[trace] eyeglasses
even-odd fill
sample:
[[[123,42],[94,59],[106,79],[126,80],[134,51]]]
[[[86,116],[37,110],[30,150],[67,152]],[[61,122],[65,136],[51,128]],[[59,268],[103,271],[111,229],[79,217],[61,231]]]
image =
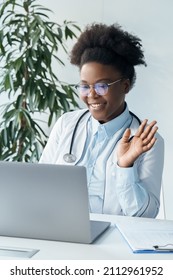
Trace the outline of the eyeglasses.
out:
[[[83,96],[89,96],[90,94],[91,87],[93,89],[94,89],[97,94],[102,96],[107,94],[108,93],[108,89],[110,86],[119,82],[123,79],[122,78],[120,79],[119,79],[111,83],[101,83],[103,82],[93,84],[93,85],[84,84],[80,84],[80,83],[76,85],[75,86],[77,90],[78,88],[79,93]]]

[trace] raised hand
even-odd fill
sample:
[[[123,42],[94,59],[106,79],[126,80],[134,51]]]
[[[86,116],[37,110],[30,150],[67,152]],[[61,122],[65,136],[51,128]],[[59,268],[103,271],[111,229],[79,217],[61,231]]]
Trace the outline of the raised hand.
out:
[[[159,127],[155,126],[157,122],[153,121],[149,124],[147,124],[148,120],[144,120],[139,127],[136,133],[132,139],[130,141],[130,135],[131,131],[129,128],[125,131],[121,140],[118,147],[117,156],[117,162],[120,167],[129,167],[133,165],[135,161],[142,153],[146,152],[151,149],[156,141],[155,134],[158,128]]]

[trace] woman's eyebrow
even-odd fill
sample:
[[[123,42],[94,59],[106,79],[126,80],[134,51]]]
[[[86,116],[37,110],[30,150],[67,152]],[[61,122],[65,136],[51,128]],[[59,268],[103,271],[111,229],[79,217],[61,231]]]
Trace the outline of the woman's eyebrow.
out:
[[[109,82],[112,80],[107,78],[106,78],[102,78],[97,80],[93,83],[105,82]],[[89,83],[85,80],[80,80],[80,82],[89,84],[91,83]]]

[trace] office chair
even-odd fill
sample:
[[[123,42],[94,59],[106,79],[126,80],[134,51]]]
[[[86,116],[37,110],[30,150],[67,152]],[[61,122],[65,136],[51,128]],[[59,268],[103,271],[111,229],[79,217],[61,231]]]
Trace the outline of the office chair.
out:
[[[164,194],[164,189],[163,180],[162,182],[161,188],[160,199],[160,207],[158,215],[157,214],[156,219],[166,219],[165,203]]]

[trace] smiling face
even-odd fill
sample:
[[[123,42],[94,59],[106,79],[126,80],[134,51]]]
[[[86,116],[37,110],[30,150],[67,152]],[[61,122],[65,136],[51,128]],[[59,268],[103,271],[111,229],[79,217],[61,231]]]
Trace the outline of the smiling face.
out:
[[[80,96],[80,97],[88,107],[92,116],[101,123],[105,123],[113,119],[122,113],[124,109],[125,101],[125,94],[128,93],[130,87],[130,83],[128,79],[122,79],[122,80],[112,85],[108,89],[108,94],[101,96],[96,93],[93,87],[90,88],[90,92],[89,96]],[[95,62],[91,62],[84,64],[81,68],[80,76],[81,78],[80,84],[91,85],[93,86],[96,83],[100,82],[111,83],[122,78],[122,74],[111,65],[105,65]]]

